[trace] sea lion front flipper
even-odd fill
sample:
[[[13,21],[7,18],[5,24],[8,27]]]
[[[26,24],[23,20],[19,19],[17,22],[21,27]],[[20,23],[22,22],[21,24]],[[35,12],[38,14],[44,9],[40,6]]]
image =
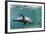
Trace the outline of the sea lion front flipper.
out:
[[[27,22],[24,22],[24,26],[26,23]]]

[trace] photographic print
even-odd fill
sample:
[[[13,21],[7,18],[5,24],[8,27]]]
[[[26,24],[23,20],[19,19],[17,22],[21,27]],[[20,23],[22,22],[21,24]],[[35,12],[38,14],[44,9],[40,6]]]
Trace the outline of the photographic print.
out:
[[[7,21],[8,26],[7,24],[8,30],[8,32],[17,32],[30,31],[35,31],[44,30],[44,4],[36,3],[28,3],[24,2],[26,3],[22,2],[8,2],[7,11],[8,13],[7,18],[8,16]]]

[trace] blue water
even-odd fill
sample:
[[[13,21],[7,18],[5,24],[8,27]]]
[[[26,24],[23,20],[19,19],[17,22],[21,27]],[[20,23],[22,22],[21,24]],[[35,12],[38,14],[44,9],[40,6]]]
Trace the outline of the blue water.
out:
[[[41,17],[42,13],[42,7],[41,6],[35,7],[30,7],[27,5],[28,6],[24,5],[25,6],[21,5],[12,5],[11,4],[12,8],[10,6],[10,28],[12,29],[16,29],[29,28],[41,28],[41,18],[42,16]],[[15,22],[12,20],[22,16],[19,15],[19,13],[23,14],[23,15],[28,17],[31,18],[32,18],[33,22],[31,24],[27,23],[26,24],[25,26],[24,23],[19,22]]]

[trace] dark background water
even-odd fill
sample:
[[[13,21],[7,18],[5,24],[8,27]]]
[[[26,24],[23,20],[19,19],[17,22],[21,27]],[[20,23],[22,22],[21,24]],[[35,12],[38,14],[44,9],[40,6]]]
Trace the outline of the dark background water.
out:
[[[42,15],[41,17],[42,14],[42,10],[41,12],[42,8],[41,6],[35,7],[37,6],[33,7],[34,6],[28,7],[31,5],[9,5],[13,7],[11,8],[10,6],[10,27],[11,29],[15,29],[28,28],[41,28],[41,19]],[[24,14],[22,15],[29,17],[30,19],[31,17],[33,21],[30,25],[28,22],[25,26],[24,23],[19,22],[15,22],[12,20],[22,16],[19,15],[19,13]]]

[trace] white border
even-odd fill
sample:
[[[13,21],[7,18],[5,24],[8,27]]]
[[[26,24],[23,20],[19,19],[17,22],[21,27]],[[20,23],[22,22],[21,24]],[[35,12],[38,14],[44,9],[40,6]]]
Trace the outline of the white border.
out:
[[[35,31],[40,30],[44,30],[44,4],[40,4],[28,3],[24,3],[12,2],[8,2],[8,10],[7,8],[8,12],[8,23],[7,28],[8,26],[8,32],[17,32],[28,31]],[[10,29],[10,4],[15,5],[31,5],[42,6],[42,28],[34,28],[22,29]]]

